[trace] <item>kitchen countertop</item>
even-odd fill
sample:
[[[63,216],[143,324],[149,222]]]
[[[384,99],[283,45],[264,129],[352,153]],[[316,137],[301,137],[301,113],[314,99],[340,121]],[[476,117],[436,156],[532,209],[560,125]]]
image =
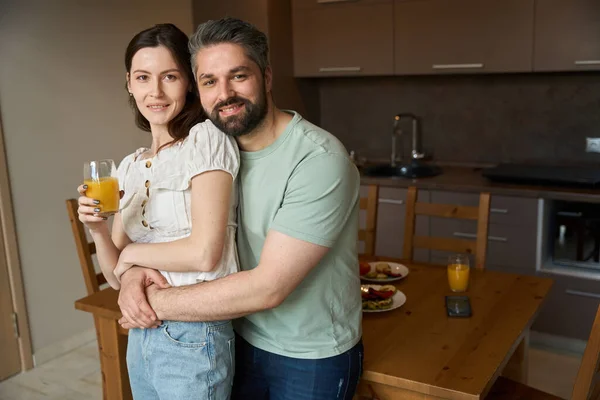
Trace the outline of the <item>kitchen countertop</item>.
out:
[[[450,191],[472,193],[489,192],[493,194],[524,197],[600,203],[600,189],[580,188],[561,186],[502,183],[491,181],[482,176],[482,167],[452,165],[448,166],[440,165],[443,173],[434,177],[415,179],[411,179],[396,177],[369,177],[361,174],[361,184],[365,185],[374,184],[384,187],[390,187],[405,188],[411,186],[415,186],[420,189]]]

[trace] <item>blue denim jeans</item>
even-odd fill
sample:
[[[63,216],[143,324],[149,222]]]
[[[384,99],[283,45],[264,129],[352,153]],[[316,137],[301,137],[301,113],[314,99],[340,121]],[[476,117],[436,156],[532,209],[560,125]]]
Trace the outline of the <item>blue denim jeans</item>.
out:
[[[129,331],[127,354],[127,363],[132,392],[134,400],[226,400],[230,398],[234,369],[235,345],[235,335],[230,321],[206,322],[188,322],[164,321],[162,325],[155,329],[133,329]]]
[[[346,352],[336,356],[322,359],[299,359],[282,356],[258,349],[237,335],[236,340],[236,367],[232,400],[351,400],[354,394],[362,372],[363,348],[362,341]]]

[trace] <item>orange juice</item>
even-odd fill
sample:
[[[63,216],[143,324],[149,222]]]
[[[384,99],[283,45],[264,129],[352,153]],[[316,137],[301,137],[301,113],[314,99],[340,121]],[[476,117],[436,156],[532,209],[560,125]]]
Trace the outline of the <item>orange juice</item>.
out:
[[[109,215],[117,212],[119,208],[119,186],[118,179],[114,177],[104,177],[97,180],[87,179],[83,181],[88,187],[86,191],[86,196],[101,202],[97,207],[101,209],[100,215]]]
[[[447,270],[448,276],[448,280],[450,288],[453,292],[462,292],[466,291],[468,286],[469,280],[469,266],[465,264],[449,264]]]

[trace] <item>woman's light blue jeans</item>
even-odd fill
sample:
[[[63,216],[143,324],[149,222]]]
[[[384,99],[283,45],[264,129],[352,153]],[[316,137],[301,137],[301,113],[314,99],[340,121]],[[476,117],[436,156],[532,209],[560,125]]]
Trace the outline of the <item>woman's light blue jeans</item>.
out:
[[[127,363],[132,393],[135,400],[225,400],[230,398],[234,372],[235,346],[235,335],[230,321],[204,322],[190,322],[164,321],[162,325],[155,329],[130,329],[128,338]]]

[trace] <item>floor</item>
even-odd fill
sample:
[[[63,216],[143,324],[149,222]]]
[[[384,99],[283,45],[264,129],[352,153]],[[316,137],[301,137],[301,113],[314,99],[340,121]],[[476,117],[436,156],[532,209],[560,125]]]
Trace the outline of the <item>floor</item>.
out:
[[[100,369],[96,341],[85,345],[28,372],[18,375],[0,383],[0,400],[102,400]],[[565,399],[569,398],[581,359],[580,356],[537,348],[530,348],[529,385],[561,397]]]

